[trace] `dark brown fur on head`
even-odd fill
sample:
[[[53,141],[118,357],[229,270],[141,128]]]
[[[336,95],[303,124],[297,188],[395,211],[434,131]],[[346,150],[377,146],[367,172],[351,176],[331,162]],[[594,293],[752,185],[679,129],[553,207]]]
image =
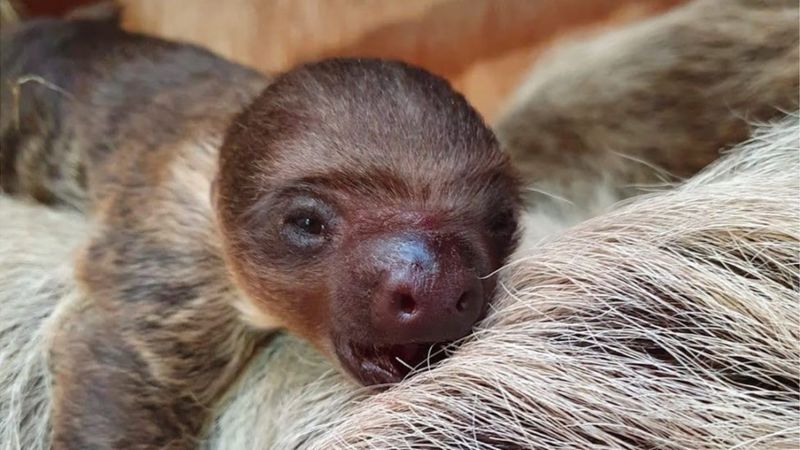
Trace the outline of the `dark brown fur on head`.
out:
[[[373,263],[372,259],[395,258],[402,246],[422,246],[434,255],[431,272],[452,270],[459,277],[484,277],[498,269],[514,245],[518,207],[518,189],[506,155],[500,151],[493,134],[462,96],[453,91],[447,82],[415,67],[396,62],[366,59],[355,60],[335,59],[300,67],[276,79],[231,125],[221,151],[215,202],[229,265],[239,285],[261,313],[309,339],[326,352],[342,355],[341,347],[353,342],[362,345],[391,346],[458,338],[464,335],[463,326],[447,331],[447,307],[426,313],[442,317],[422,321],[421,326],[445,327],[441,334],[418,329],[406,337],[392,328],[382,330],[381,287],[392,274],[393,263]],[[486,300],[494,289],[495,277],[487,276],[476,286],[472,322],[485,310]],[[312,236],[293,236],[296,220],[313,220],[320,230]],[[449,296],[449,279],[434,287],[434,295]],[[437,283],[433,276],[422,274],[422,283]],[[394,239],[398,246],[383,249],[379,246]],[[364,382],[389,381],[379,377],[370,381],[358,375]]]

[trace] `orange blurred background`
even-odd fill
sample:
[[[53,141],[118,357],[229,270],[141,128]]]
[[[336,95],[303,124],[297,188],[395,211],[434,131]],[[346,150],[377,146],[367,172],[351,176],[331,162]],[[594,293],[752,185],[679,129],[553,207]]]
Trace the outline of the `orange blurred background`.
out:
[[[558,39],[580,32],[590,32],[632,21],[666,10],[686,0],[231,0],[120,0],[124,7],[123,24],[129,29],[200,44],[238,62],[255,67],[265,72],[278,72],[303,62],[329,56],[375,56],[401,59],[424,67],[449,79],[491,121],[506,97],[542,51]],[[26,15],[58,15],[78,4],[92,2],[88,0],[16,0]]]

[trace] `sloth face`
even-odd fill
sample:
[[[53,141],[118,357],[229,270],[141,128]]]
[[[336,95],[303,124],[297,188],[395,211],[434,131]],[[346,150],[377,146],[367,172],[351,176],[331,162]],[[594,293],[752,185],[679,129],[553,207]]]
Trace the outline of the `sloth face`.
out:
[[[446,82],[422,70],[398,63],[375,60],[333,60],[299,68],[278,78],[232,125],[221,154],[216,203],[227,259],[235,279],[247,297],[248,310],[310,340],[363,385],[397,382],[442,346],[468,335],[477,321],[484,316],[495,289],[495,273],[515,247],[520,192],[506,156],[476,112]]]

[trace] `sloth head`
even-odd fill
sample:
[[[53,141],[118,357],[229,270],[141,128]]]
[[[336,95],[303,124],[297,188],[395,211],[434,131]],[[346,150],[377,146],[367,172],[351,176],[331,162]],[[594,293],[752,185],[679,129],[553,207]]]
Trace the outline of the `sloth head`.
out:
[[[223,237],[226,262],[245,299],[240,309],[254,325],[282,327],[311,341],[364,385],[399,381],[428,356],[431,348],[466,336],[486,312],[497,283],[493,272],[503,264],[515,245],[519,204],[518,184],[511,172],[509,161],[476,111],[441,78],[404,63],[367,59],[334,59],[300,67],[277,78],[231,125],[222,148],[214,202]]]

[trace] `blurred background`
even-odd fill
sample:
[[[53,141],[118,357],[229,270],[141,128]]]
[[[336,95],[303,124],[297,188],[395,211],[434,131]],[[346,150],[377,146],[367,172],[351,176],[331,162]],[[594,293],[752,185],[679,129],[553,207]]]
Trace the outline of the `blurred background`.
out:
[[[231,59],[266,72],[282,71],[302,62],[332,56],[371,56],[395,58],[420,65],[447,78],[491,121],[508,95],[543,51],[557,41],[581,33],[592,33],[663,12],[686,0],[225,0],[120,0],[123,9],[123,25],[129,29],[203,45]],[[92,4],[95,0],[0,0],[4,25],[21,17],[59,16],[81,5]]]

